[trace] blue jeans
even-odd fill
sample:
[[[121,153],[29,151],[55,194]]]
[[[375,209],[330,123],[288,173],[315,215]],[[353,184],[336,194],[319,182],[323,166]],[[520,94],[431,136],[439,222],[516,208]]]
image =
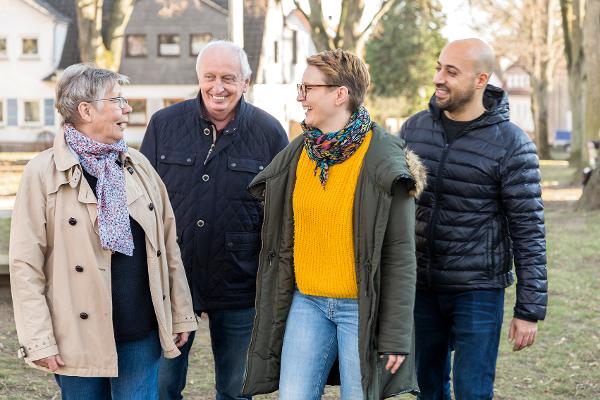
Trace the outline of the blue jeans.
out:
[[[118,377],[114,378],[68,376],[64,375],[54,375],[61,390],[63,400],[158,400],[158,372],[162,351],[157,331],[155,329],[146,337],[139,340],[117,343],[118,367]]]
[[[216,395],[216,400],[228,400],[251,399],[251,397],[242,397],[241,393],[245,371],[246,357],[253,326],[255,311],[254,307],[246,309],[220,310],[208,311],[210,336],[215,365]],[[192,332],[187,343],[180,349],[182,353],[179,357],[172,359],[162,359],[160,365],[159,384],[160,400],[179,400],[183,398],[181,393],[185,387],[187,374],[189,353],[195,336]]]
[[[414,314],[415,320],[417,378],[421,392],[417,399],[424,400],[450,400],[450,360],[452,349],[455,353],[452,368],[454,395],[457,400],[492,399],[500,335],[503,318],[504,289],[476,290],[457,293],[436,293],[417,289]]]
[[[286,325],[281,360],[279,394],[281,400],[309,400],[321,398],[331,368],[337,356],[339,361],[341,384],[341,400],[363,399],[358,342],[358,300],[329,298],[305,295],[295,290]]]

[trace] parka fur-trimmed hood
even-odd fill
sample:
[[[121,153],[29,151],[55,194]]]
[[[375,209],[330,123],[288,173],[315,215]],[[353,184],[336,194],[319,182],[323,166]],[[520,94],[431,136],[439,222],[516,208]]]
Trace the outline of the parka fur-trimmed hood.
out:
[[[412,175],[415,183],[415,187],[409,191],[409,194],[417,199],[418,199],[423,192],[426,186],[427,180],[427,170],[425,166],[421,161],[417,155],[413,151],[406,149],[406,162],[410,172]]]

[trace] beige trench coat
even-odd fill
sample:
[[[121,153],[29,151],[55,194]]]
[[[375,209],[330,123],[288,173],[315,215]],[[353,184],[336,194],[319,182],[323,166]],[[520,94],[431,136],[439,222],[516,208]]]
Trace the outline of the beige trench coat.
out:
[[[54,142],[54,147],[39,154],[26,166],[17,195],[12,217],[9,257],[11,287],[17,332],[20,345],[19,356],[36,369],[48,370],[32,362],[59,353],[66,364],[55,373],[74,376],[114,377],[118,374],[116,349],[112,320],[111,277],[111,250],[102,250],[98,233],[96,197],[82,173],[82,167],[65,142],[64,135],[58,134]],[[172,358],[180,355],[171,334],[197,330],[197,324],[177,241],[174,216],[164,184],[145,157],[132,148],[122,159],[126,188],[129,214],[140,224],[145,232],[150,291],[157,320],[160,340],[165,357]]]

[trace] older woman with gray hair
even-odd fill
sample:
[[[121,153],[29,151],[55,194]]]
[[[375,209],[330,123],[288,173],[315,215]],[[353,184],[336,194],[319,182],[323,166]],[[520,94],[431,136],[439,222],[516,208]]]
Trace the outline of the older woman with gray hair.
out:
[[[56,137],[53,147],[39,154],[25,168],[13,211],[9,257],[11,285],[18,338],[20,344],[19,355],[32,367],[54,373],[64,399],[157,399],[157,378],[161,353],[169,359],[178,356],[189,335],[197,326],[177,241],[174,215],[163,183],[145,157],[137,151],[128,148],[123,138],[131,108],[121,93],[121,85],[128,82],[126,76],[84,64],[76,64],[65,70],[56,87],[56,107],[63,120],[63,130]]]

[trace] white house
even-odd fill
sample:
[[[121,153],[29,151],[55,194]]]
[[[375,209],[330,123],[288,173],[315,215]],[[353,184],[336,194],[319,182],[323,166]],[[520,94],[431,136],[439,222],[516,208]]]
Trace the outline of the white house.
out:
[[[9,149],[23,142],[46,141],[51,140],[58,124],[57,117],[54,107],[54,83],[45,79],[55,71],[59,63],[70,20],[43,0],[0,0],[0,77],[0,144]]]

